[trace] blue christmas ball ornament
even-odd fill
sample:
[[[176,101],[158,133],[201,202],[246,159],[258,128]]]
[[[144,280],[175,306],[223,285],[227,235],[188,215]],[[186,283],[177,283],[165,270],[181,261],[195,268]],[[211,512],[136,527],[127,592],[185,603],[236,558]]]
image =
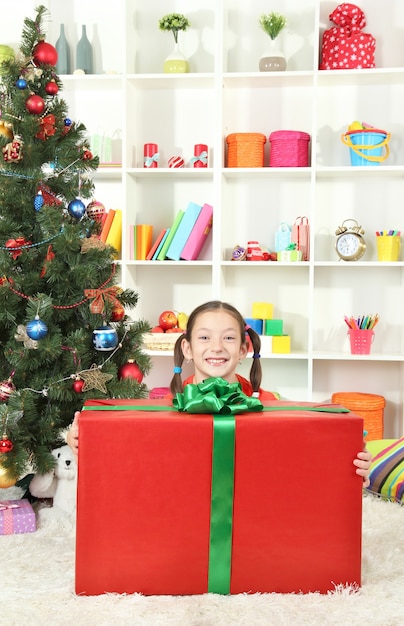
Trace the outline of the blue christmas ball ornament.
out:
[[[65,117],[64,124],[66,127],[70,127],[72,123],[71,119],[70,118],[66,118]]]
[[[27,323],[26,329],[26,333],[30,339],[35,340],[39,340],[45,337],[48,332],[48,328],[44,321],[37,317],[35,319]]]
[[[93,332],[92,339],[94,348],[99,351],[110,351],[114,349],[118,344],[118,336],[116,330],[109,325],[105,325],[95,329]]]
[[[84,216],[86,212],[86,208],[84,204],[80,199],[76,198],[76,199],[72,201],[69,203],[67,208],[70,215],[77,220],[79,220]]]
[[[25,79],[21,78],[19,78],[16,82],[16,87],[21,90],[25,89],[27,87],[27,83]]]

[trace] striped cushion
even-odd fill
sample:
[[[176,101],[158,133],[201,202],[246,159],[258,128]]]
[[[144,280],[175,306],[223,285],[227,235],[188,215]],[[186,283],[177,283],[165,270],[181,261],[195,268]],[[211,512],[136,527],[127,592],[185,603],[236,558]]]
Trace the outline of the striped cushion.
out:
[[[378,495],[385,499],[403,503],[404,501],[404,437],[397,440],[371,441],[367,442],[367,446],[374,456],[372,462],[370,472],[370,484],[367,491]]]

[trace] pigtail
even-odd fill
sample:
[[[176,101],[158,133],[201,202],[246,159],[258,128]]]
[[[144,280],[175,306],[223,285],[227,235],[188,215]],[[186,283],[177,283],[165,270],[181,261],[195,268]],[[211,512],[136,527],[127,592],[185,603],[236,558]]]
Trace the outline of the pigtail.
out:
[[[258,393],[261,386],[262,376],[262,370],[260,358],[261,342],[260,337],[254,329],[247,325],[245,329],[249,336],[252,344],[253,349],[252,364],[250,371],[250,380],[252,387],[254,393]]]
[[[183,384],[181,375],[182,371],[182,364],[184,360],[184,357],[181,345],[184,338],[186,334],[180,334],[174,345],[174,364],[173,371],[174,373],[170,383],[170,390],[174,398],[177,393],[183,393]]]

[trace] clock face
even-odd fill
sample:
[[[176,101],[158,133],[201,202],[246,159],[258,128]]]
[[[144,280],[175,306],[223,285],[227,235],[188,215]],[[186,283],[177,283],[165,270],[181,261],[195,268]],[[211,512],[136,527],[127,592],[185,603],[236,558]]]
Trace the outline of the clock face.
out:
[[[353,233],[347,232],[338,237],[336,244],[336,249],[338,254],[342,259],[347,260],[357,260],[364,254],[365,250],[365,244],[363,239],[360,235]]]

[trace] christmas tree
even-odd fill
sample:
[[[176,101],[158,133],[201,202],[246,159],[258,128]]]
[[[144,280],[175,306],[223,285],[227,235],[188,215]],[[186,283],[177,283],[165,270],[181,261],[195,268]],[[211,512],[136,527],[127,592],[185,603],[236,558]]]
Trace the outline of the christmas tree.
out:
[[[151,329],[145,320],[132,320],[126,312],[137,306],[138,293],[118,286],[119,277],[115,250],[99,238],[105,207],[94,199],[93,175],[98,166],[98,158],[92,155],[85,125],[70,120],[66,103],[58,95],[63,85],[55,70],[57,51],[45,39],[43,24],[47,11],[44,6],[38,6],[34,20],[25,18],[20,51],[0,64],[0,438],[0,487],[10,486],[30,468],[43,474],[53,467],[54,460],[49,451],[61,443],[60,434],[72,421],[75,410],[79,410],[86,398],[138,398],[147,396],[147,389],[141,379],[150,369],[150,359],[142,350],[142,335]]]

